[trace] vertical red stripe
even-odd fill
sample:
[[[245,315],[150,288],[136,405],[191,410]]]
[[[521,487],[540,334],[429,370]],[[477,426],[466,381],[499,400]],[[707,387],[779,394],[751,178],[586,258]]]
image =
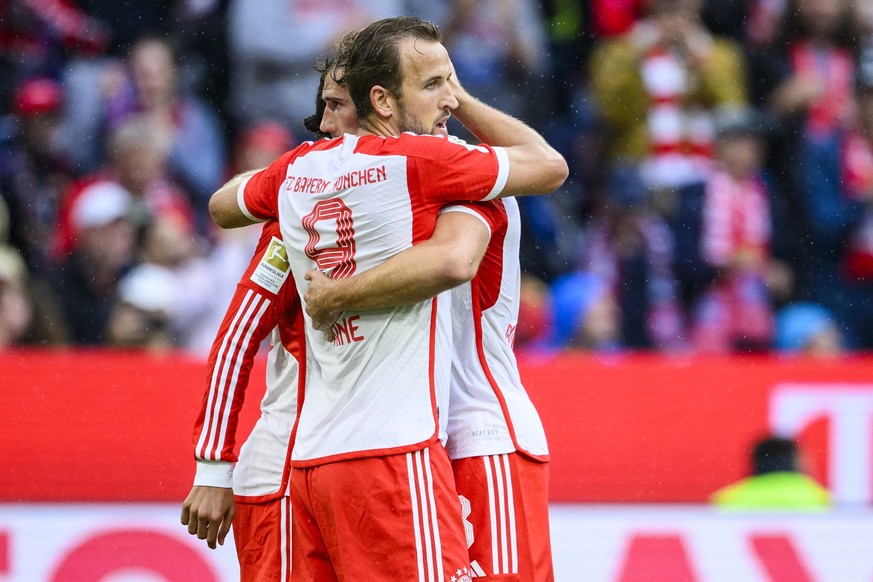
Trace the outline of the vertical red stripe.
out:
[[[244,341],[231,342],[232,353],[228,361],[227,371],[225,383],[219,389],[221,400],[218,410],[220,411],[217,419],[219,423],[214,428],[214,433],[207,442],[209,453],[212,458],[216,458],[224,446],[224,442],[219,442],[221,430],[220,422],[223,416],[223,412],[226,406],[233,405],[227,402],[230,388],[233,384],[233,373],[236,363],[249,347]],[[244,338],[247,332],[252,326],[257,324],[259,311],[265,299],[262,295],[254,294],[254,298],[250,304],[251,312],[245,321],[241,321],[236,330],[241,330],[240,339]],[[209,442],[214,439],[214,443],[210,447]]]
[[[9,537],[8,533],[4,531],[5,532],[0,532],[0,574],[10,574],[9,542]]]
[[[418,505],[419,537],[418,544],[421,548],[421,554],[420,558],[424,566],[424,571],[429,572],[431,568],[427,558],[427,546],[428,542],[426,534],[425,522],[426,501],[422,498],[425,494],[421,476],[421,467],[420,450],[412,453],[415,489]]]
[[[783,535],[753,535],[751,539],[751,544],[769,576],[769,580],[773,582],[811,582],[813,579],[807,571],[787,536]]]
[[[510,493],[511,482],[508,465],[503,463],[506,456],[505,454],[498,457],[502,470],[502,476],[504,487],[504,514],[506,522],[506,530],[505,534],[506,538],[507,558],[507,573],[514,573],[513,566],[514,557],[513,552],[512,538],[515,533],[512,528],[511,514],[514,509],[510,502]]]
[[[290,496],[286,495],[283,499],[286,509],[285,513],[286,543],[283,549],[285,553],[286,575],[286,580],[291,581],[291,557],[292,551],[291,518],[291,512],[292,510]]]
[[[229,359],[227,370],[227,375],[225,384],[221,389],[221,400],[218,417],[219,423],[223,417],[223,412],[227,406],[233,405],[228,400],[230,389],[233,384],[234,369],[238,360],[241,359],[241,351],[244,355],[249,346],[242,341],[238,341],[231,344],[233,351]],[[248,331],[257,321],[257,315],[264,298],[256,294],[251,306],[251,312],[248,318],[241,327],[240,340],[244,338]],[[219,424],[216,428],[214,437],[215,441],[214,445],[210,449],[210,453],[214,456],[223,449],[223,442],[220,442],[221,425]]]
[[[426,505],[429,517],[430,529],[426,532],[427,540],[431,547],[434,560],[431,566],[431,570],[434,581],[439,581],[439,564],[443,558],[437,548],[436,539],[436,535],[437,523],[436,525],[437,513],[436,508],[431,504],[435,503],[435,499],[432,499],[430,494],[433,489],[433,485],[428,479],[427,468],[428,470],[427,462],[429,457],[423,450],[418,453],[421,455],[423,469],[422,474],[425,483],[426,501]]]
[[[230,326],[221,340],[220,347],[221,351],[217,354],[215,364],[211,374],[215,377],[216,384],[210,386],[210,392],[213,393],[212,405],[206,411],[204,421],[204,430],[206,434],[204,441],[203,446],[199,452],[200,457],[204,459],[209,459],[208,452],[214,451],[214,446],[210,444],[216,439],[213,432],[214,430],[215,407],[220,399],[219,396],[224,389],[221,380],[222,375],[221,371],[225,365],[227,359],[226,355],[230,340],[242,324],[243,317],[240,316],[235,325]],[[244,313],[248,306],[251,302],[244,299],[238,310],[240,314]],[[224,344],[225,337],[229,343]]]
[[[503,574],[503,541],[505,534],[501,519],[503,511],[501,504],[500,489],[500,484],[497,478],[498,465],[496,456],[490,454],[488,461],[491,467],[491,471],[494,476],[493,487],[493,493],[495,505],[494,510],[495,513],[494,526],[496,530],[496,546],[493,551],[497,554],[497,569],[495,574]]]
[[[516,434],[505,399],[501,390],[489,367],[484,349],[482,322],[483,317],[482,308],[482,292],[479,281],[475,278],[471,283],[473,300],[473,318],[476,341],[476,346],[478,358],[487,379],[498,400],[506,422],[507,428],[513,443],[517,450],[521,451],[525,450],[519,446]]]
[[[618,582],[650,582],[654,580],[668,580],[672,582],[695,582],[699,579],[692,570],[690,561],[681,537],[677,535],[636,535],[630,542],[625,560],[618,578]]]
[[[438,308],[438,300],[435,296],[431,301],[430,339],[429,354],[429,362],[428,375],[430,392],[436,431],[438,435],[439,432],[439,413],[435,387],[435,381],[434,377],[435,367],[436,336]],[[445,415],[449,411],[442,411]]]

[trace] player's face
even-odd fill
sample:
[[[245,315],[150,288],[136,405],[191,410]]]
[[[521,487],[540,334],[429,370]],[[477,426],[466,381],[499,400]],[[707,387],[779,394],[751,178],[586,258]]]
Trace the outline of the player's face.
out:
[[[399,115],[398,122],[400,131],[409,131],[420,134],[448,135],[446,124],[451,114],[451,110],[458,106],[458,102],[447,81],[452,73],[452,67],[447,50],[441,43],[409,38],[404,38],[399,44],[403,68],[404,77],[401,88],[401,96],[398,102]]]
[[[356,111],[347,88],[336,83],[328,74],[325,78],[322,94],[322,98],[325,103],[325,107],[320,127],[321,132],[336,137],[345,133],[355,133],[358,128],[358,120]]]

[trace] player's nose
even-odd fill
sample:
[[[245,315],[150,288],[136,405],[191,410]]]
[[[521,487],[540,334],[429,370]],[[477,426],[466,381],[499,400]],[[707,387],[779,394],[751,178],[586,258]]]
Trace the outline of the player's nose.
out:
[[[333,138],[337,133],[337,126],[334,120],[330,119],[327,115],[323,116],[319,129],[323,133],[328,134]]]
[[[441,104],[441,109],[449,108],[449,109],[453,110],[457,108],[459,104],[454,92],[447,84],[446,87],[446,93],[443,98],[443,102]]]

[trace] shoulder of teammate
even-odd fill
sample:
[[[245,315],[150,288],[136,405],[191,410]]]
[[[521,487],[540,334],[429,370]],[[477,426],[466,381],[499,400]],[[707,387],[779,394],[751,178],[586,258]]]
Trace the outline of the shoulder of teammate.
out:
[[[460,202],[447,205],[440,210],[440,214],[452,212],[462,212],[473,216],[479,219],[488,227],[489,231],[492,235],[506,228],[507,220],[507,216],[503,200],[498,199],[484,202]]]
[[[358,152],[402,156],[407,158],[408,178],[411,188],[416,188],[425,199],[432,202],[473,201],[489,200],[499,195],[505,186],[509,171],[509,161],[504,149],[484,144],[470,144],[453,137],[424,135],[404,133],[394,137],[370,139],[359,142]]]
[[[312,151],[327,149],[335,147],[338,140],[323,139],[315,142],[309,141],[300,144],[291,150],[283,154],[264,169],[253,174],[240,185],[237,195],[237,199],[241,210],[251,219],[258,222],[278,217],[278,195],[289,174],[289,169],[297,159]]]

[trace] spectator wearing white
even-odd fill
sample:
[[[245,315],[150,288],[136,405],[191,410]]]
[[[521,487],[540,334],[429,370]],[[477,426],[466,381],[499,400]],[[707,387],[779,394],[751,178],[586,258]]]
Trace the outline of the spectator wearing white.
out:
[[[71,223],[77,233],[72,254],[60,265],[57,275],[53,279],[60,304],[69,325],[73,342],[83,344],[99,344],[104,341],[106,326],[115,297],[118,281],[133,260],[135,245],[135,229],[129,217],[132,207],[132,197],[125,189],[114,183],[101,182],[84,189],[71,209]]]
[[[112,310],[107,331],[108,343],[116,347],[141,348],[157,351],[168,350],[174,346],[173,332],[171,328],[171,318],[178,310],[178,292],[173,274],[167,268],[145,263],[134,268],[120,281],[118,289],[118,299]]]

